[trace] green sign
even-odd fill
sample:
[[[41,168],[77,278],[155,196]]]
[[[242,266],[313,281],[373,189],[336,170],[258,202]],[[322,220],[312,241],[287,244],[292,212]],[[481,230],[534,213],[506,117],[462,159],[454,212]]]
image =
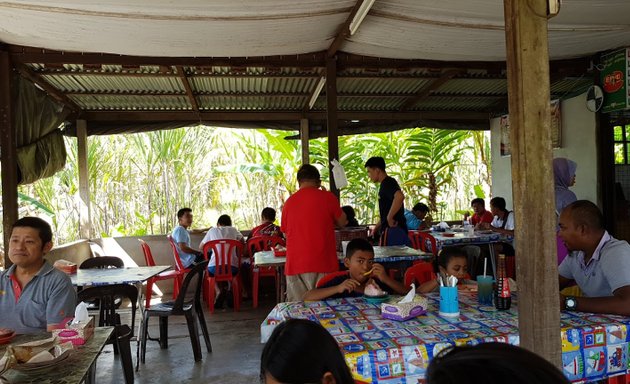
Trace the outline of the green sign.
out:
[[[601,63],[604,68],[600,73],[600,78],[604,95],[604,100],[602,110],[605,113],[626,109],[630,107],[630,88],[627,84],[628,78],[630,74],[630,49],[621,49],[601,56]]]

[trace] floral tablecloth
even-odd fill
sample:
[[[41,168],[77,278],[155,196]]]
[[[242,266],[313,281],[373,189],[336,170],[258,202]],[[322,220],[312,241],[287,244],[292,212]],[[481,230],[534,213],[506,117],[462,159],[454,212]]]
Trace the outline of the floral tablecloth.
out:
[[[261,324],[261,341],[265,342],[278,323],[289,318],[303,318],[321,323],[337,340],[356,379],[367,383],[415,383],[424,378],[429,361],[441,350],[450,345],[475,344],[496,341],[519,345],[517,310],[515,297],[510,311],[497,311],[494,307],[478,306],[475,294],[460,294],[460,317],[455,319],[438,316],[438,294],[429,294],[429,310],[427,314],[404,322],[399,322],[383,319],[380,314],[380,306],[367,303],[362,297],[311,302],[299,302],[279,303]],[[563,312],[561,317],[562,327],[562,354],[563,372],[573,382],[583,382],[626,373],[630,367],[628,361],[629,346],[628,331],[630,318],[608,315],[597,315],[573,312]]]

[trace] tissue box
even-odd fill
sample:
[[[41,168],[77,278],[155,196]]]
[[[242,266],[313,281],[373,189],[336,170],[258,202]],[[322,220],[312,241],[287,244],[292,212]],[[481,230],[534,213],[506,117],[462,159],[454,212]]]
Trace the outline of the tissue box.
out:
[[[381,304],[381,317],[398,321],[404,321],[426,313],[428,305],[428,301],[424,296],[416,295],[412,301],[408,303],[386,302]]]
[[[91,338],[94,332],[94,317],[90,316],[87,321],[83,321],[76,324],[71,324],[73,318],[64,319],[53,331],[53,335],[58,337],[60,343],[71,341],[73,345],[83,345]]]
[[[62,259],[61,259],[54,262],[53,266],[57,269],[67,274],[73,274],[77,273],[77,266],[75,263]]]

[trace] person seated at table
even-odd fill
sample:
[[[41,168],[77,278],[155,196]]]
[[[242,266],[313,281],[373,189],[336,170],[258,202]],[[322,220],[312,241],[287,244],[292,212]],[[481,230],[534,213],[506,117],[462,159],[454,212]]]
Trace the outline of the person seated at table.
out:
[[[347,224],[346,227],[358,227],[360,226],[356,218],[356,214],[355,211],[352,206],[348,205],[340,207],[346,215],[347,220]]]
[[[504,198],[500,197],[496,197],[490,200],[491,211],[494,216],[492,223],[482,223],[478,225],[479,229],[488,229],[500,234],[507,236],[514,236],[515,221],[514,220],[514,212],[506,210],[506,202]],[[494,245],[495,253],[499,254],[502,253],[508,256],[514,256],[515,252],[512,243],[508,242],[501,242]]]
[[[330,333],[318,323],[302,319],[289,319],[277,325],[263,349],[261,357],[261,367],[260,376],[261,382],[268,384],[287,383],[354,384],[354,380],[338,345]]]
[[[454,384],[469,383],[502,384],[506,383],[517,384],[529,384],[533,383],[542,384],[569,384],[569,381],[562,372],[549,362],[536,354],[523,348],[505,343],[490,342],[492,343],[483,343],[473,346],[468,345],[451,347],[443,350],[430,361],[426,374],[427,384]]]
[[[364,291],[368,283],[373,283],[379,286],[380,290],[386,291],[392,293],[405,294],[407,291],[402,283],[390,277],[382,265],[374,262],[374,250],[371,244],[365,239],[359,238],[355,238],[348,243],[344,260],[344,264],[348,269],[348,273],[344,275],[338,276],[327,282],[322,287],[309,290],[304,296],[304,301],[313,301],[331,298],[356,297],[363,296]]]
[[[476,198],[471,201],[471,206],[473,209],[473,214],[470,218],[470,225],[477,226],[481,223],[492,223],[494,218],[493,214],[489,211],[485,209],[485,203],[484,199],[480,198]],[[466,212],[464,216],[464,220],[468,219],[470,213]]]
[[[404,214],[407,222],[407,226],[408,230],[420,230],[430,228],[424,220],[429,210],[428,206],[423,203],[418,203],[414,205],[411,211],[405,209]]]
[[[244,240],[243,236],[239,230],[232,226],[231,216],[225,214],[218,217],[217,226],[213,228],[210,228],[198,246],[202,249],[206,243],[215,240],[227,239],[236,240],[243,242]],[[218,284],[215,288],[216,295],[215,302],[215,306],[222,307],[224,297],[228,297],[228,306],[231,306],[230,299],[234,295],[228,295],[229,285],[226,281],[222,284]],[[238,274],[241,267],[238,262],[238,257],[235,248],[231,257],[231,265],[232,275]],[[208,268],[209,274],[213,276],[216,272],[216,258],[211,249],[209,254],[207,255],[209,259]],[[244,283],[250,280],[248,279],[244,279]]]
[[[201,251],[196,249],[191,248],[191,241],[188,229],[192,224],[193,218],[192,209],[188,208],[182,208],[177,212],[178,224],[173,230],[171,235],[177,247],[178,254],[183,265],[186,268],[190,267],[193,263],[199,262],[204,260],[204,258]]]
[[[0,327],[12,329],[19,334],[39,333],[45,331],[50,331],[65,318],[73,316],[76,304],[76,293],[68,276],[51,265],[44,257],[53,247],[51,227],[48,223],[38,217],[25,217],[18,220],[13,224],[8,249],[9,259],[14,265],[0,273]]]
[[[447,276],[455,276],[458,280],[458,285],[462,285],[466,282],[464,279],[468,277],[468,255],[464,250],[458,247],[446,247],[439,253],[435,263],[435,271],[443,274]],[[439,284],[437,278],[421,284],[416,291],[419,293],[426,293],[439,290]]]
[[[560,289],[564,288],[575,282],[579,286],[585,297],[560,296],[561,309],[585,312],[613,314],[626,316],[630,316],[630,245],[625,241],[614,239],[604,228],[604,221],[602,213],[594,203],[586,200],[579,200],[570,204],[563,209],[559,217],[560,236],[570,252],[558,268]]]
[[[270,207],[267,207],[262,210],[261,215],[261,224],[252,229],[250,233],[249,238],[260,236],[271,236],[284,237],[284,236],[279,226],[275,224],[276,216],[276,210]]]

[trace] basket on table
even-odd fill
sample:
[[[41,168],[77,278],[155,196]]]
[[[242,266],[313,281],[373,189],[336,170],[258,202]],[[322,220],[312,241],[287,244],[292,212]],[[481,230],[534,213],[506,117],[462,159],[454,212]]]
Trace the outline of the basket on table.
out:
[[[368,227],[353,227],[351,228],[336,229],[335,232],[336,247],[337,251],[342,252],[342,241],[349,241],[356,238],[361,238],[368,239]]]

